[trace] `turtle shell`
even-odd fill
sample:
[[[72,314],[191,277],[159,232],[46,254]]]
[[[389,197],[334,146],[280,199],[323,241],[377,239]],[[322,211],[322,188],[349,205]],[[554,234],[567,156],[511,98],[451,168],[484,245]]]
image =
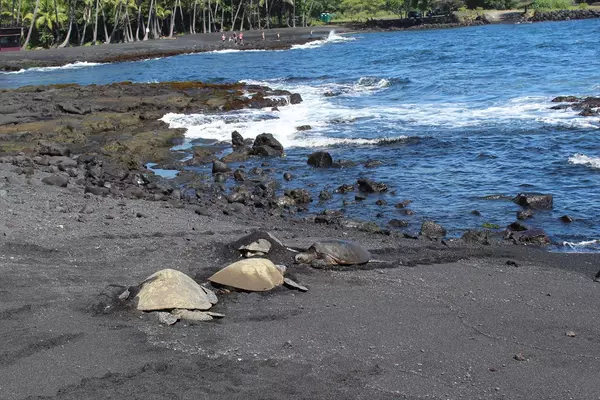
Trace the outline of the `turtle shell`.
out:
[[[365,248],[353,242],[341,240],[322,240],[314,243],[309,249],[309,251],[314,251],[320,258],[324,255],[330,256],[333,259],[339,264],[342,265],[363,264],[369,262],[371,255]]]
[[[262,258],[252,258],[239,261],[229,265],[216,273],[209,278],[211,282],[222,285],[248,291],[267,291],[283,284],[284,278],[281,272],[270,260]]]
[[[191,278],[185,274],[179,271],[171,269],[165,269],[155,273],[149,277],[141,284],[141,288],[136,297],[138,310],[147,311],[174,309],[190,309],[207,310],[212,307],[211,299],[205,290]]]

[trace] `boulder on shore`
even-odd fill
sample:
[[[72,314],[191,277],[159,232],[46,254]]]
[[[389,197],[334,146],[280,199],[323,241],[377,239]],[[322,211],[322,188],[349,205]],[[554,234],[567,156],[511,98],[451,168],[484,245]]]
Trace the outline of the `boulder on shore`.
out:
[[[284,152],[284,149],[282,145],[272,134],[268,133],[263,133],[257,136],[253,144],[252,150],[254,155],[271,157],[282,156]]]
[[[442,226],[438,224],[433,221],[424,221],[421,227],[420,234],[427,237],[432,238],[444,237],[446,234],[446,230]]]
[[[239,132],[235,131],[233,131],[232,134],[232,146],[233,148],[240,147],[244,146],[244,140],[242,136]]]

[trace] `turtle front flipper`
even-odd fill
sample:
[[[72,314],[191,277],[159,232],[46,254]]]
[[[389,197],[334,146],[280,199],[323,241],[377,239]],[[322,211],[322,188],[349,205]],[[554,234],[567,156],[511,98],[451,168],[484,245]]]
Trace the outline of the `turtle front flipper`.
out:
[[[334,258],[327,254],[321,254],[319,258],[312,260],[311,265],[314,268],[324,268],[335,265],[339,265],[339,264]]]
[[[301,264],[308,264],[315,260],[317,255],[313,252],[302,252],[297,254],[294,258],[296,263]]]

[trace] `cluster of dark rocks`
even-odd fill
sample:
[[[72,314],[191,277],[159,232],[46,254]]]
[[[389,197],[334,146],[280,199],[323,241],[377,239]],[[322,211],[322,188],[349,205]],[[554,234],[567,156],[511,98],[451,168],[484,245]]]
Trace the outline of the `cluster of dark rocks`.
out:
[[[554,103],[562,103],[550,108],[554,110],[571,109],[576,111],[580,111],[579,115],[587,117],[594,116],[600,116],[600,98],[596,97],[591,97],[581,98],[574,96],[558,96],[551,101]]]
[[[475,26],[489,24],[485,18],[471,19],[459,18],[453,13],[447,13],[449,14],[432,16],[407,18],[385,19],[368,19],[363,23],[353,25],[352,28],[357,29],[382,31],[412,29],[439,29],[469,26]]]

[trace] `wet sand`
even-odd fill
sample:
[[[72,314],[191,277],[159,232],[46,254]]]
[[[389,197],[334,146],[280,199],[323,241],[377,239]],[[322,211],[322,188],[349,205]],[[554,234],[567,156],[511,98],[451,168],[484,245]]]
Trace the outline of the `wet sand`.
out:
[[[60,66],[80,61],[103,63],[108,62],[131,61],[135,60],[169,56],[180,54],[211,51],[233,48],[238,49],[288,49],[294,44],[300,44],[326,37],[332,29],[339,33],[350,30],[344,27],[330,26],[306,28],[286,28],[265,30],[265,41],[262,40],[261,31],[250,31],[244,32],[244,45],[237,45],[232,42],[221,42],[221,33],[200,34],[177,36],[172,39],[161,39],[127,43],[117,43],[105,45],[72,47],[68,48],[0,53],[0,71],[12,71],[34,67]],[[225,32],[228,38],[232,32]],[[276,38],[279,32],[280,38]]]

